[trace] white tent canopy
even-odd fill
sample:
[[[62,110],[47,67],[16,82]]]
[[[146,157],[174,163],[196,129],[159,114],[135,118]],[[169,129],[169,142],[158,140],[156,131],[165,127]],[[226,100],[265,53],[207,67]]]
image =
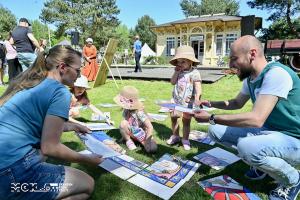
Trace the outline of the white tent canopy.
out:
[[[151,56],[156,56],[156,53],[149,47],[147,43],[145,43],[142,48],[141,53],[141,63],[146,57]]]

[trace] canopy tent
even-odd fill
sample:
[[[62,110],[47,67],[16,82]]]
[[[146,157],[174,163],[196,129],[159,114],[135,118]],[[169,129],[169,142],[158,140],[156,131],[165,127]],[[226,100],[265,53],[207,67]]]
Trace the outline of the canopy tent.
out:
[[[71,42],[67,40],[64,40],[60,42],[56,45],[67,45],[71,46]]]
[[[151,56],[156,56],[156,53],[149,47],[147,43],[145,43],[142,48],[141,53],[141,62],[143,62],[146,57]]]

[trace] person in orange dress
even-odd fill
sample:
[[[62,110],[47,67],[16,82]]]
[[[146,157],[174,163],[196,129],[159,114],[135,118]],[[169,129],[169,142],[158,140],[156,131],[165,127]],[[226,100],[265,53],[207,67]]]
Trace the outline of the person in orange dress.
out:
[[[88,78],[88,81],[94,81],[96,78],[97,73],[99,68],[97,62],[96,58],[97,56],[97,50],[95,46],[93,44],[93,39],[91,38],[87,38],[86,43],[87,44],[83,47],[83,51],[82,53],[85,60],[85,65],[83,69],[82,70],[82,74]]]

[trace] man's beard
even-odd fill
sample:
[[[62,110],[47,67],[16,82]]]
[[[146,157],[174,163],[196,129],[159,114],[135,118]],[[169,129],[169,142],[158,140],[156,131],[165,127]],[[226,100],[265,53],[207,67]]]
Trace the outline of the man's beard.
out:
[[[239,71],[240,69],[240,74],[238,76],[240,80],[241,81],[242,81],[246,78],[247,78],[252,74],[253,70],[254,69],[248,68],[240,68]]]

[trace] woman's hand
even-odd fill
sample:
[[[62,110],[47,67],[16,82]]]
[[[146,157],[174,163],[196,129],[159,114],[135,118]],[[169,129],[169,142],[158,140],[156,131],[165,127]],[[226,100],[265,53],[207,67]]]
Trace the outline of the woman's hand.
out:
[[[83,163],[89,164],[95,166],[95,165],[97,166],[104,161],[104,159],[101,155],[93,154],[94,153],[90,154],[84,155],[85,158],[83,159]]]
[[[65,122],[64,127],[64,131],[73,131],[85,134],[88,133],[92,132],[91,131],[90,129],[83,124],[76,123],[70,122]]]

